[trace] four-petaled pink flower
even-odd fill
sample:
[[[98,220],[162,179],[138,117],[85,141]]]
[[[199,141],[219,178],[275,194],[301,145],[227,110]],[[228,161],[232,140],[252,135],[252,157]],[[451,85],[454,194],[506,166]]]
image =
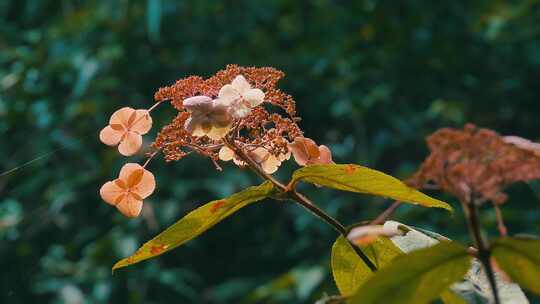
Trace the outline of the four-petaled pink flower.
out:
[[[190,132],[195,136],[203,136],[205,135],[212,139],[217,140],[225,136],[230,129],[232,124],[232,118],[229,112],[229,107],[218,100],[213,100],[209,97],[205,96],[194,96],[183,101],[184,108],[192,114],[186,121],[184,126],[186,130]]]
[[[139,215],[142,209],[144,199],[153,193],[156,185],[154,175],[150,172],[138,164],[134,163],[127,163],[122,168],[119,175],[119,178],[108,182],[103,185],[100,190],[100,195],[104,201],[116,207],[123,214],[128,217],[135,217]]]
[[[333,163],[331,152],[327,146],[323,145],[318,146],[312,139],[303,137],[296,137],[293,143],[289,143],[288,147],[292,153],[297,163],[301,166],[305,166],[319,164],[329,164]]]
[[[146,134],[151,128],[152,124],[152,120],[147,110],[138,110],[128,107],[124,107],[113,113],[110,119],[108,126],[101,130],[100,135],[100,140],[107,145],[114,146],[119,144],[118,149],[121,154],[125,156],[130,156],[136,153],[142,145],[142,135]]]
[[[248,115],[253,107],[256,107],[264,101],[265,94],[262,90],[252,87],[242,75],[238,75],[232,82],[233,83],[225,85],[219,90],[218,99],[223,104],[230,107],[230,111],[234,118],[242,118]]]

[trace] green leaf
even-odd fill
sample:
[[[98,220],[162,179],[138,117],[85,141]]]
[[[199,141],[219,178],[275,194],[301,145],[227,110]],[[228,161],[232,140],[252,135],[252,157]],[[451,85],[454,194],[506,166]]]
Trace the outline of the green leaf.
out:
[[[332,248],[331,265],[334,279],[341,294],[346,296],[351,295],[374,274],[357,254],[345,237],[340,236],[335,242]],[[396,257],[403,254],[387,237],[379,237],[371,244],[366,246],[362,246],[363,251],[372,262],[379,268],[383,267]]]
[[[463,279],[471,264],[471,258],[468,254],[466,248],[453,242],[442,242],[431,247],[415,251],[409,254],[398,257],[388,266],[380,270],[365,283],[359,289],[352,298],[350,303],[360,303],[364,304],[373,303],[428,303],[436,298],[454,282]]]
[[[262,200],[270,195],[273,191],[273,186],[269,181],[257,186],[250,187],[225,199],[212,201],[196,209],[139,248],[133,255],[121,260],[114,265],[112,270],[128,266],[159,255],[173,249],[198,236],[230,215],[251,203]]]
[[[495,241],[492,246],[492,255],[496,260],[498,264],[513,280],[524,288],[529,290],[534,293],[540,295],[540,240],[534,239],[501,238]]]
[[[443,303],[446,304],[467,304],[467,301],[463,299],[459,296],[453,292],[449,289],[446,289],[446,290],[442,292],[440,296]]]
[[[301,181],[324,186],[340,190],[369,194],[386,197],[409,203],[421,205],[425,207],[438,207],[453,211],[452,207],[444,202],[430,197],[406,185],[398,179],[379,171],[353,164],[333,164],[331,165],[315,165],[302,168],[294,172],[292,182],[295,183]]]

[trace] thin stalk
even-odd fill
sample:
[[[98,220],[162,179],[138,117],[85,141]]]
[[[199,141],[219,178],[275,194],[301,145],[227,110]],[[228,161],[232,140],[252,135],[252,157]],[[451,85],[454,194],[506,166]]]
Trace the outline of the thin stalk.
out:
[[[498,293],[494,271],[491,265],[490,261],[490,257],[491,253],[489,247],[484,239],[482,235],[481,228],[479,221],[477,204],[473,195],[469,201],[470,202],[462,202],[463,207],[466,217],[467,223],[472,239],[473,239],[478,250],[477,256],[484,268],[494,297],[495,304],[500,304],[500,301]]]
[[[264,171],[259,164],[252,159],[246,152],[234,144],[234,141],[227,138],[223,139],[225,145],[235,152],[242,160],[246,162],[252,171],[253,171],[262,178],[271,182],[282,194],[286,194],[292,200],[300,205],[325,222],[347,239],[347,234],[348,232],[345,226],[317,206],[305,196],[297,191],[294,187],[289,187],[280,182],[272,176]],[[374,272],[378,269],[376,267],[360,248],[353,243],[349,241],[352,247],[369,268]]]
[[[396,201],[393,203],[376,218],[370,222],[370,225],[376,225],[383,224],[395,211],[401,204],[401,202],[400,201]]]

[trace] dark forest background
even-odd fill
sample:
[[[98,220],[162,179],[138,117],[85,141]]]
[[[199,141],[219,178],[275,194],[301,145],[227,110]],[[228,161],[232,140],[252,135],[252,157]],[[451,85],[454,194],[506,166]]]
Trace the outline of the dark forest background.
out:
[[[4,0],[0,4],[0,168],[3,172],[40,157],[30,165],[0,176],[0,303],[311,303],[324,293],[337,293],[329,271],[329,255],[335,232],[295,205],[270,200],[245,208],[196,240],[157,259],[110,274],[112,264],[194,208],[210,200],[222,197],[259,182],[251,173],[227,165],[224,172],[216,172],[210,162],[197,156],[176,163],[152,162],[151,169],[157,176],[158,190],[146,203],[150,208],[146,216],[129,221],[99,198],[99,186],[116,175],[125,159],[98,141],[98,133],[113,111],[123,106],[148,107],[156,90],[192,73],[207,77],[231,63],[249,66],[274,66],[287,74],[280,87],[295,97],[306,135],[331,147],[337,162],[363,164],[405,179],[411,175],[428,152],[423,138],[441,127],[462,127],[467,121],[502,133],[540,140],[540,0],[511,1],[494,0],[461,1],[322,0],[310,1],[225,1],[121,0],[99,1],[40,0]],[[540,233],[540,182],[511,186],[509,200],[502,208],[510,233]],[[391,203],[382,199],[311,188],[308,194],[326,210],[348,224],[373,218]],[[458,209],[453,217],[443,211],[402,206],[393,218],[464,241],[468,238],[457,200],[432,192]],[[155,112],[153,134],[173,117],[174,109],[164,105]],[[482,219],[496,235],[494,210],[485,208]],[[279,170],[284,179],[294,168],[292,162]]]

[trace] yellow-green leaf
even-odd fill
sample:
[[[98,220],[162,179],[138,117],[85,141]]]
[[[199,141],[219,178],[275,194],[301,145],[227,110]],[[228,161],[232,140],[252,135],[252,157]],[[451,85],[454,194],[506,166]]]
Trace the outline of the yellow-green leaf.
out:
[[[121,260],[113,266],[113,270],[131,265],[159,255],[173,249],[198,236],[230,215],[251,203],[262,200],[270,195],[273,191],[272,183],[266,182],[258,186],[250,187],[227,198],[210,202],[202,206],[191,212],[161,233],[146,243],[141,247],[131,256]]]
[[[334,164],[330,165],[315,165],[302,168],[294,172],[293,177],[293,183],[301,181],[324,186],[340,190],[369,194],[386,197],[409,203],[421,205],[425,207],[437,207],[446,209],[452,212],[452,207],[444,202],[430,197],[406,185],[401,181],[391,176],[376,170],[361,166],[352,164]]]
[[[502,238],[495,241],[492,246],[492,255],[496,260],[499,266],[517,283],[524,288],[529,290],[534,293],[540,295],[540,240],[532,239]]]
[[[441,293],[441,299],[444,304],[467,304],[467,301],[462,298],[449,289],[447,289]]]
[[[381,269],[364,284],[360,287],[349,302],[353,304],[386,303],[405,304],[412,303],[416,304],[429,303],[437,298],[454,282],[463,279],[471,264],[471,258],[468,254],[466,248],[455,243],[445,241],[431,247],[415,251],[409,254],[398,257],[389,265]]]
[[[331,265],[334,279],[341,294],[346,296],[351,295],[374,274],[357,254],[345,237],[340,236],[335,242],[332,248]],[[388,264],[388,263],[403,252],[393,244],[391,240],[385,237],[378,237],[372,244],[361,247],[363,251],[378,269]]]

